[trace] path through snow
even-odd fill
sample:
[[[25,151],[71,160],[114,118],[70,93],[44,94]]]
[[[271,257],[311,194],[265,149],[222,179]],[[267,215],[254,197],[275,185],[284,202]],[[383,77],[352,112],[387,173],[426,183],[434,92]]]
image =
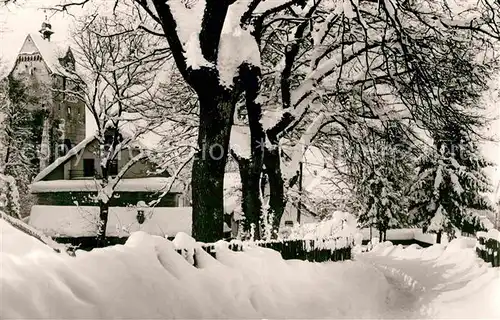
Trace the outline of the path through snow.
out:
[[[437,245],[424,249],[414,245],[405,249],[401,246],[393,246],[387,243],[380,245],[371,252],[357,255],[356,260],[372,264],[384,274],[387,280],[392,287],[387,302],[387,312],[380,317],[386,319],[458,318],[493,319],[500,319],[500,268],[493,269],[476,257],[474,250],[474,240],[462,238],[454,241],[447,246]]]

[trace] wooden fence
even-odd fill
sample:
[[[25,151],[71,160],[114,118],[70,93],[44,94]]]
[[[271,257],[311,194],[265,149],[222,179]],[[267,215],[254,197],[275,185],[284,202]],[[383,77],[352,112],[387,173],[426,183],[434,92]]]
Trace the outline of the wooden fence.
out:
[[[499,241],[495,240],[496,239],[489,238],[483,233],[478,235],[477,239],[478,243],[476,246],[476,251],[478,256],[486,262],[491,263],[493,267],[500,267],[500,245]]]
[[[244,252],[246,245],[253,245],[274,250],[279,252],[284,260],[288,260],[295,259],[313,262],[340,261],[350,260],[352,256],[351,252],[352,246],[352,240],[341,238],[335,239],[305,240],[264,241],[258,241],[243,245],[241,242],[228,243],[228,249],[237,252]],[[217,258],[216,244],[206,244],[201,247],[213,257]],[[181,254],[183,250],[178,248],[177,252]],[[337,242],[339,245],[337,249]]]

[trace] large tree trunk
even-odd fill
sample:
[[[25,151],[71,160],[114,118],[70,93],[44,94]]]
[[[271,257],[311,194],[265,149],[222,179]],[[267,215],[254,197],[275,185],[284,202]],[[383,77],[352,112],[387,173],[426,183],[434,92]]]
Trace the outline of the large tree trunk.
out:
[[[259,240],[261,235],[260,222],[261,211],[260,188],[260,181],[261,169],[257,168],[255,164],[251,159],[247,159],[235,156],[238,163],[242,187],[242,207],[245,218],[243,225],[243,230],[248,233],[251,229],[251,225],[254,224],[255,228],[254,233],[254,239]]]
[[[254,239],[261,239],[261,219],[262,205],[260,189],[260,184],[263,171],[265,136],[264,130],[261,122],[262,112],[262,108],[260,104],[256,102],[260,86],[260,69],[246,64],[240,66],[240,75],[241,81],[245,95],[245,102],[250,132],[250,141],[251,159],[239,159],[240,167],[239,165],[242,184],[243,202],[243,209],[246,219],[246,227],[250,227],[253,222],[255,225]]]
[[[109,212],[109,201],[103,201],[101,198],[99,201],[99,217],[100,223],[98,231],[97,242],[97,247],[106,247],[106,232],[108,220]],[[107,166],[101,166],[102,180],[102,187],[104,188],[107,184],[109,180],[108,171]],[[98,196],[100,199],[99,193]]]
[[[223,219],[224,215],[223,202],[223,186],[225,167],[227,159],[230,135],[236,101],[233,95],[222,90],[205,90],[208,92],[199,93],[200,113],[200,118],[198,138],[198,151],[194,158],[192,173],[192,235],[196,240],[204,242],[213,242],[223,238]]]
[[[109,212],[109,202],[105,202],[101,201],[99,203],[99,207],[100,215],[99,213],[100,223],[98,232],[97,243],[97,247],[105,247],[106,245],[106,232],[108,220]]]
[[[442,233],[440,230],[438,233],[437,231],[436,243],[439,244],[441,243]]]
[[[273,148],[266,148],[264,157],[264,161],[270,189],[269,200],[269,210],[273,215],[273,227],[275,230],[279,230],[280,223],[284,210],[285,205],[284,188],[284,181],[281,173],[279,147],[276,143]]]

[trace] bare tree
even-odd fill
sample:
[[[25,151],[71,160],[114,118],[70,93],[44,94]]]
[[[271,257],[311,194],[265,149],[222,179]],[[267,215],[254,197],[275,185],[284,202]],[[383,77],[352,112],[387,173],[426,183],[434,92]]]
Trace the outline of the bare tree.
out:
[[[129,32],[131,21],[127,18],[117,16],[113,19],[93,15],[82,18],[74,34],[77,53],[80,57],[83,71],[76,78],[73,89],[65,90],[66,94],[74,96],[84,102],[97,126],[96,138],[99,145],[98,155],[100,168],[98,184],[98,192],[96,200],[100,208],[99,244],[104,246],[105,234],[109,210],[109,202],[119,181],[131,167],[147,158],[149,154],[148,150],[138,150],[131,148],[131,144],[151,130],[151,126],[132,126],[127,133],[125,127],[134,121],[134,115],[138,110],[150,107],[157,85],[157,75],[168,55],[168,50],[162,49],[162,42],[144,31]],[[116,172],[112,172],[112,168],[117,166],[117,160],[123,150],[129,150],[131,156],[127,163]]]

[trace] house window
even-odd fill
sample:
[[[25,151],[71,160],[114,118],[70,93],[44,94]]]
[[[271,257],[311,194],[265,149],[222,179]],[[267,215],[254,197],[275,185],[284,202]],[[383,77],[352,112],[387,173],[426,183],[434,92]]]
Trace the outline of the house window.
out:
[[[113,160],[109,162],[108,174],[112,176],[116,176],[118,173],[118,162],[117,160]]]
[[[95,164],[94,159],[85,159],[83,160],[84,172],[84,177],[92,177],[94,176],[95,166],[94,166]]]

